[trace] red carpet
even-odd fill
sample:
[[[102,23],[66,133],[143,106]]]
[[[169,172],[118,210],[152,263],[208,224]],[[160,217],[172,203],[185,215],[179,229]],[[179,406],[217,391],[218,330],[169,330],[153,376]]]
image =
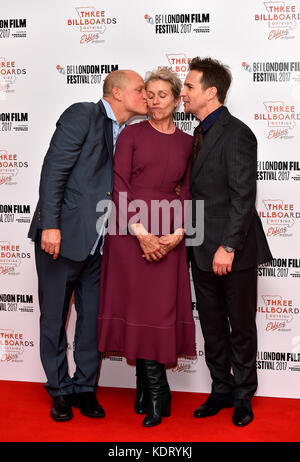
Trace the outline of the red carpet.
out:
[[[21,382],[0,381],[0,442],[7,442],[300,442],[300,400],[294,399],[281,399],[257,397],[253,399],[253,409],[255,418],[251,424],[243,428],[236,428],[231,421],[233,409],[224,409],[216,416],[204,419],[196,419],[192,416],[194,409],[204,401],[207,395],[194,393],[172,392],[172,414],[170,418],[165,418],[160,426],[152,428],[142,428],[143,416],[136,415],[133,410],[134,390],[130,389],[104,388],[98,389],[97,395],[106,412],[106,419],[92,419],[82,416],[77,409],[73,409],[74,417],[70,422],[55,423],[49,416],[51,400],[42,384]]]

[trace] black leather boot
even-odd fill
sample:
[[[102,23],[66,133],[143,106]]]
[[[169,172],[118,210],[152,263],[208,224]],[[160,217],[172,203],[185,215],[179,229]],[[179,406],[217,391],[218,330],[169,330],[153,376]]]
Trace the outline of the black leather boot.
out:
[[[148,360],[144,360],[145,374],[146,384],[149,398],[148,407],[148,412],[143,421],[143,426],[150,427],[160,424],[163,417],[169,417],[171,413],[171,394],[164,365],[156,361]]]
[[[147,412],[147,397],[145,380],[144,373],[144,360],[139,358],[137,359],[136,360],[136,398],[134,408],[136,413],[139,414],[146,414]]]

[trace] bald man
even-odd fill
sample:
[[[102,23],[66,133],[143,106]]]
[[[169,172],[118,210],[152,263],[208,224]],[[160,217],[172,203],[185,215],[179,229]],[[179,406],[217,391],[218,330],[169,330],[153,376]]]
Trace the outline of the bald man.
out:
[[[116,141],[127,120],[136,115],[145,115],[147,111],[144,81],[140,75],[130,70],[117,70],[108,75],[103,85],[103,98],[97,103],[76,103],[69,107],[59,119],[42,166],[38,202],[28,235],[35,243],[35,250],[40,310],[40,349],[41,359],[47,379],[45,386],[52,399],[51,416],[55,421],[67,421],[73,417],[72,406],[79,408],[82,414],[88,417],[105,417],[105,412],[97,400],[95,392],[97,384],[100,358],[97,348],[97,317],[99,301],[99,285],[104,225],[104,220],[96,210],[97,203],[102,200],[111,200],[113,180],[113,158]],[[74,293],[77,316],[74,347],[75,374],[71,377],[68,372],[66,326],[71,298]]]

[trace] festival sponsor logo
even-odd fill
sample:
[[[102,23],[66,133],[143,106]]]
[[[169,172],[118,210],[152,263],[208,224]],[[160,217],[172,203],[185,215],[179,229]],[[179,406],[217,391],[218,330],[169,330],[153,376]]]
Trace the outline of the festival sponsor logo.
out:
[[[287,279],[300,278],[300,259],[294,258],[276,258],[271,261],[263,264],[258,267],[258,277],[278,278],[283,279]]]
[[[27,20],[24,18],[1,18],[0,21],[0,40],[1,38],[5,39],[26,38],[27,34]]]
[[[261,11],[254,14],[254,19],[255,23],[260,23],[265,25],[267,29],[267,36],[268,40],[290,39],[294,39],[300,18],[299,9],[299,5],[296,5],[296,0],[292,1],[269,1],[263,2]]]
[[[57,71],[61,76],[65,76],[65,80],[66,84],[71,85],[78,85],[86,84],[90,85],[102,83],[108,74],[113,71],[118,70],[118,64],[77,64],[75,65],[69,64],[64,66],[58,65],[56,67]]]
[[[286,202],[280,199],[262,200],[264,208],[261,210],[259,210],[259,215],[264,223],[267,237],[289,237],[293,236],[294,229],[296,224],[298,224],[300,216],[300,212],[295,208],[295,203]]]
[[[257,351],[257,357],[256,366],[257,370],[265,370],[285,372],[294,371],[300,372],[300,352],[291,352]]]
[[[15,133],[28,131],[29,126],[28,123],[29,118],[27,112],[0,112],[0,132],[11,133]]]
[[[298,113],[295,105],[291,105],[287,104],[283,101],[263,101],[264,111],[262,112],[258,112],[254,113],[254,121],[263,121],[267,128],[266,138],[270,140],[283,139],[290,139],[294,138],[294,130],[298,123],[300,119],[300,113]]]
[[[93,6],[88,6],[86,7],[79,7],[75,8],[74,16],[67,19],[67,27],[70,29],[74,29],[78,32],[79,36],[79,44],[86,45],[92,43],[104,43],[104,35],[107,29],[111,27],[117,23],[117,19],[115,17],[111,17],[106,11],[97,9]]]
[[[285,332],[287,331],[291,331],[294,326],[295,322],[295,318],[298,317],[300,311],[298,306],[295,306],[293,300],[286,298],[280,295],[261,295],[261,304],[258,304],[257,309],[257,314],[265,320],[265,331],[269,333],[277,331]]]
[[[0,312],[25,312],[23,313],[33,312],[34,299],[32,294],[5,293],[6,294],[0,294]]]
[[[14,224],[31,223],[31,212],[29,204],[6,204],[0,203],[0,223],[6,223],[14,225]]]
[[[11,275],[15,276],[20,274],[21,262],[31,259],[31,252],[25,252],[20,244],[13,243],[9,241],[0,241],[0,275],[3,276]]]
[[[204,12],[199,12],[190,14],[182,13],[175,13],[153,14],[149,15],[148,13],[144,15],[144,19],[149,25],[153,27],[155,34],[167,34],[190,35],[188,34],[196,35],[200,33],[210,33],[210,13]]]
[[[273,83],[281,83],[300,82],[300,61],[291,61],[253,62],[249,65],[247,62],[243,61],[241,65],[244,70],[252,77],[252,81],[256,83],[272,82]]]
[[[17,184],[17,178],[20,171],[29,167],[28,161],[20,160],[19,155],[14,153],[10,153],[9,151],[0,149],[0,187],[4,185],[7,186],[13,186]]]
[[[27,350],[34,347],[34,342],[26,337],[23,332],[17,332],[13,329],[0,329],[0,362],[23,362],[22,357]]]
[[[265,181],[292,182],[300,180],[300,161],[275,161],[257,161],[257,181]]]
[[[0,92],[7,93],[11,93],[15,91],[13,87],[17,81],[18,78],[26,74],[26,69],[18,66],[17,62],[13,60],[9,60],[4,57],[0,57]]]

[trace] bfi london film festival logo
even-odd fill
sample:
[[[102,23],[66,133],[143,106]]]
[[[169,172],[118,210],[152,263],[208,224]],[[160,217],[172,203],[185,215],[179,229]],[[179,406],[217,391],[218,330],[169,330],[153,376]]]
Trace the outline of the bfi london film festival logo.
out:
[[[264,161],[257,161],[257,181],[266,182],[274,181],[277,182],[298,182],[300,179],[300,161],[285,160],[277,161],[272,160],[270,161],[266,160]]]
[[[80,64],[72,65],[74,64],[69,64],[64,66],[58,65],[56,67],[57,71],[61,76],[65,76],[65,81],[67,85],[80,85],[85,84],[89,85],[98,84],[102,83],[108,74],[113,71],[118,70],[119,67],[118,64]]]
[[[4,19],[0,19],[0,39],[3,38],[3,39],[26,38],[27,34],[27,22],[26,18],[6,18]]]
[[[300,61],[285,61],[257,62],[257,61],[250,63],[244,61],[241,63],[242,69],[251,75],[253,83],[270,83],[268,82],[284,84],[289,83],[300,83]]]
[[[300,278],[300,258],[274,258],[272,261],[264,263],[258,267],[258,277],[262,278],[266,277],[267,278],[288,279]]]
[[[258,112],[254,113],[254,119],[257,123],[261,121],[265,123],[267,127],[267,131],[266,138],[270,140],[273,139],[290,139],[294,138],[294,130],[300,119],[300,115],[297,111],[295,105],[291,105],[287,104],[283,101],[274,100],[276,101],[263,101],[264,111],[262,112]]]
[[[0,186],[13,186],[17,184],[17,178],[20,171],[29,167],[29,162],[19,159],[19,155],[14,153],[10,153],[9,151],[0,149]]]
[[[295,321],[295,317],[299,315],[299,307],[295,306],[294,302],[290,299],[279,295],[262,295],[262,304],[257,306],[257,311],[258,315],[264,317],[265,321],[265,332],[286,331],[291,331],[293,326],[293,322]]]
[[[268,27],[267,40],[290,39],[295,39],[296,30],[300,17],[298,10],[299,5],[297,5],[295,0],[293,2],[281,1],[275,1],[263,2],[264,8],[264,12],[256,12],[254,15],[254,22],[264,24]]]
[[[114,17],[108,17],[105,11],[99,10],[92,6],[82,7],[75,8],[76,12],[76,17],[67,19],[67,25],[69,28],[73,28],[80,33],[80,44],[99,43],[103,43],[104,41],[103,37],[108,27],[116,24],[118,20]]]
[[[31,259],[31,252],[24,252],[20,245],[9,241],[0,241],[0,275],[4,276],[9,275],[9,276],[14,275],[12,276],[20,275],[21,263],[24,261]]]
[[[155,14],[149,15],[147,12],[144,16],[145,21],[150,25],[154,26],[154,30],[155,34],[174,34],[178,35],[182,34],[187,35],[192,34],[196,35],[200,33],[210,33],[210,13],[193,13],[189,14],[183,13],[173,13]]]
[[[20,356],[24,355],[25,351],[34,347],[34,341],[26,338],[23,332],[17,332],[13,329],[0,329],[0,362],[23,362],[23,360]]]
[[[7,93],[11,93],[15,91],[14,86],[21,75],[22,76],[26,75],[26,69],[21,67],[13,60],[9,60],[5,57],[0,57],[0,100],[1,98],[1,93],[5,94]],[[2,97],[3,99],[3,94]]]
[[[25,294],[9,293],[1,294],[0,292],[0,311],[9,313],[16,312],[23,312],[30,313],[34,311],[34,298],[33,294]]]
[[[27,132],[29,129],[29,117],[28,112],[0,112],[0,132],[10,133]]]
[[[0,224],[3,223],[14,226],[16,224],[22,224],[24,223],[29,224],[31,221],[31,209],[29,204],[14,204],[0,203]]]
[[[292,343],[296,345],[290,352],[258,351],[256,364],[257,370],[268,370],[285,371],[300,372],[300,354],[299,349],[300,341],[300,337],[294,337]]]
[[[264,209],[259,211],[259,215],[263,222],[267,238],[268,237],[292,237],[294,230],[295,226],[298,222],[300,217],[300,212],[295,209],[295,204],[278,199],[273,200],[262,200]]]

